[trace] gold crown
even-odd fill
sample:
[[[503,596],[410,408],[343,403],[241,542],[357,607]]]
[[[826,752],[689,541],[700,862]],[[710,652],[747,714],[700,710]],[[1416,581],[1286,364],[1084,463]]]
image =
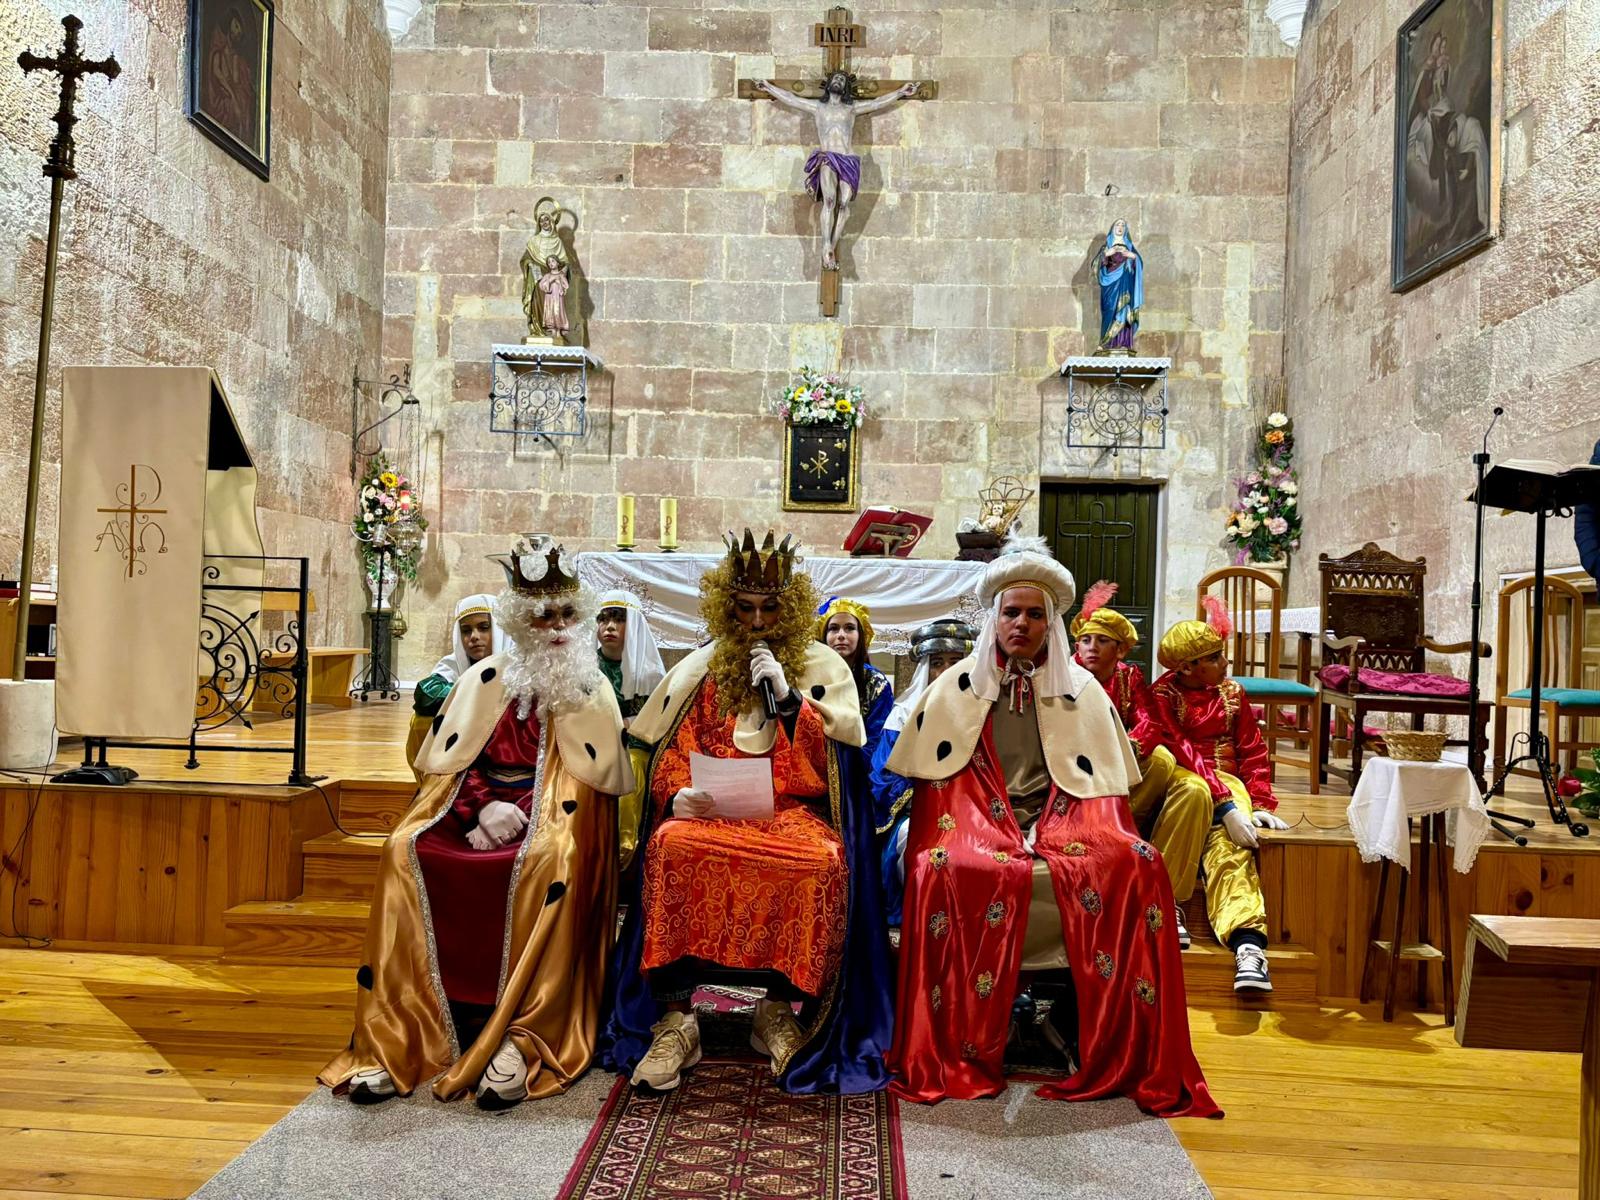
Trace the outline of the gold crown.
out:
[[[747,528],[741,545],[731,531],[725,538],[732,567],[732,587],[736,591],[766,594],[775,594],[786,589],[791,581],[795,552],[790,535],[786,535],[781,544],[775,545],[775,534],[769,530],[760,548],[756,547],[751,531]]]
[[[509,588],[516,592],[531,595],[548,595],[576,591],[579,587],[579,580],[563,570],[560,560],[565,548],[561,546],[552,546],[542,555],[543,571],[540,575],[541,553],[520,541],[511,554],[493,555],[488,557],[499,564],[505,572]]]

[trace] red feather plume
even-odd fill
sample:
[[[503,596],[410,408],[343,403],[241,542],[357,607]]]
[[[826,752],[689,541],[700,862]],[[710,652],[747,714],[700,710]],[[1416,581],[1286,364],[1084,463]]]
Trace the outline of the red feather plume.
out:
[[[1208,623],[1221,639],[1227,640],[1233,632],[1233,623],[1221,598],[1208,593],[1202,600],[1208,615]]]
[[[1089,618],[1096,610],[1110,603],[1119,590],[1119,585],[1114,582],[1102,580],[1095,583],[1085,591],[1081,608],[1081,616],[1085,619]]]

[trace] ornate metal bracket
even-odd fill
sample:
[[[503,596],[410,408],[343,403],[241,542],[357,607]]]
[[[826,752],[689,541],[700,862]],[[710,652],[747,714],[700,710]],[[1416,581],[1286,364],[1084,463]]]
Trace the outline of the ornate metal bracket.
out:
[[[492,378],[489,421],[490,431],[543,440],[554,450],[557,438],[582,438],[588,433],[587,382],[589,371],[603,369],[603,361],[582,346],[497,344],[492,347]]]
[[[1165,449],[1168,411],[1167,379],[1172,359],[1106,355],[1068,357],[1059,371],[1068,381],[1068,410],[1063,438],[1065,449],[1110,450],[1114,457],[1124,448],[1138,451]]]
[[[410,410],[409,420],[420,427],[420,401],[411,387],[411,367],[408,362],[400,374],[390,376],[387,382],[362,379],[357,369],[352,376],[352,445],[350,463],[351,481],[358,479],[363,462],[384,450],[380,438],[369,445],[363,445],[363,438]],[[364,427],[358,427],[363,388],[378,388],[379,417]],[[405,462],[405,469],[415,472],[419,469],[419,462]],[[410,441],[420,441],[414,435]]]

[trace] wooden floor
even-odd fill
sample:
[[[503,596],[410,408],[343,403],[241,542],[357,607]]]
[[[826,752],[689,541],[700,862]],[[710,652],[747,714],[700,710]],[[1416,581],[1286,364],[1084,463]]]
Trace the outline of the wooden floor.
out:
[[[218,965],[204,960],[0,949],[0,1197],[88,1196],[185,1197],[312,1090],[314,1073],[347,1039],[353,999],[350,973],[344,969]],[[1192,1008],[1196,1050],[1227,1117],[1220,1121],[1175,1120],[1172,1126],[1219,1200],[1276,1200],[1313,1195],[1401,1200],[1560,1200],[1576,1196],[1578,1056],[1460,1049],[1436,1016],[1403,1015],[1387,1026],[1372,1011],[1304,1008],[1261,1013]]]

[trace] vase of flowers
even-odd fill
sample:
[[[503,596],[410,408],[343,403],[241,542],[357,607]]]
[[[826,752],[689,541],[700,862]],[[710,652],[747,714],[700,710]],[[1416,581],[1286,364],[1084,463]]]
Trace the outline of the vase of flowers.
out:
[[[1292,420],[1282,411],[1272,411],[1263,421],[1256,444],[1256,468],[1236,482],[1236,499],[1228,520],[1224,540],[1234,552],[1234,564],[1247,566],[1273,574],[1281,585],[1290,553],[1299,548],[1302,524],[1298,503],[1299,488],[1292,465],[1293,445]]]
[[[774,406],[776,411],[789,425],[806,425],[829,424],[851,429],[858,428],[864,421],[864,393],[861,387],[848,384],[837,374],[818,372],[806,365],[785,390]]]
[[[366,474],[360,481],[356,512],[351,529],[359,544],[365,575],[375,608],[392,608],[401,579],[414,582],[428,524],[408,479],[391,467],[382,452],[369,461]]]

